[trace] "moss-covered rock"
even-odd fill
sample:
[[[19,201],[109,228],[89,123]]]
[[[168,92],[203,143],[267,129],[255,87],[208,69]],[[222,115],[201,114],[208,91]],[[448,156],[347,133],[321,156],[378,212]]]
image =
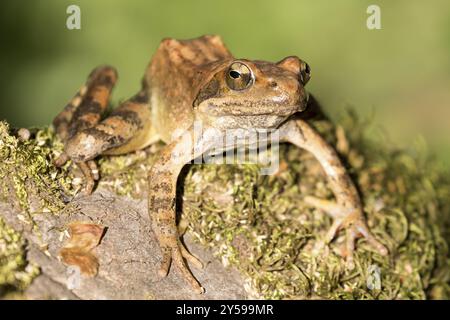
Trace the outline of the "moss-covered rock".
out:
[[[224,263],[237,267],[247,280],[245,286],[251,297],[261,298],[394,299],[450,298],[449,284],[450,274],[447,246],[450,205],[450,182],[445,170],[427,155],[422,147],[403,150],[376,141],[370,137],[367,123],[360,122],[352,113],[346,113],[339,121],[337,127],[328,121],[314,121],[313,125],[337,148],[361,192],[369,225],[374,233],[391,251],[388,257],[380,256],[369,247],[363,239],[359,240],[355,256],[356,268],[348,270],[341,255],[342,234],[329,246],[321,247],[322,240],[332,220],[320,210],[307,206],[303,201],[304,196],[311,195],[324,198],[333,198],[319,163],[308,153],[292,146],[282,145],[280,151],[280,170],[273,176],[260,176],[257,165],[193,165],[186,167],[179,192],[179,203],[182,208],[181,229],[187,229],[200,243],[212,248]],[[0,178],[8,182],[3,187],[6,198],[11,199],[11,193],[15,194],[14,200],[32,220],[33,212],[42,210],[56,213],[80,186],[80,179],[68,163],[63,169],[56,169],[51,162],[61,149],[61,144],[49,129],[34,131],[31,139],[23,141],[15,137],[3,123],[0,127]],[[110,188],[122,195],[145,197],[146,174],[161,145],[155,145],[144,151],[117,157],[100,158],[101,186]]]
[[[211,165],[193,166],[187,176],[184,195],[184,216],[189,222],[189,228],[200,242],[215,249],[224,262],[235,266],[248,277],[247,288],[256,298],[268,298],[385,299],[400,299],[449,298],[449,271],[447,244],[443,235],[450,210],[450,196],[449,180],[437,163],[422,154],[395,149],[376,143],[367,137],[366,124],[358,122],[355,116],[350,113],[342,117],[338,128],[326,121],[314,122],[315,127],[339,150],[362,194],[369,225],[374,233],[389,249],[391,255],[384,257],[374,252],[363,239],[358,242],[355,256],[356,268],[349,271],[340,255],[343,236],[338,237],[328,248],[318,248],[332,220],[319,210],[306,206],[302,199],[306,195],[333,198],[323,172],[318,162],[309,154],[292,146],[282,146],[280,171],[275,176],[259,176],[257,166],[217,166]]]
[[[55,213],[64,207],[63,197],[67,193],[75,190],[69,184],[71,178],[67,168],[57,169],[52,163],[52,158],[62,150],[62,144],[54,138],[51,128],[11,130],[6,122],[0,122],[0,181],[0,200],[8,202],[19,212],[18,217],[24,224],[33,228],[37,235],[40,235],[33,221],[33,213]],[[26,243],[19,233],[15,231],[4,222],[0,213],[0,295],[20,291],[26,288],[39,273],[39,268],[27,262],[25,249]]]
[[[63,146],[60,141],[56,139],[51,128],[10,130],[9,125],[5,122],[0,122],[0,178],[3,182],[0,191],[0,199],[6,200],[22,210],[27,215],[25,218],[32,222],[31,213],[36,212],[57,212],[64,207],[64,198],[74,193],[72,178],[68,171],[68,165],[61,169],[56,168],[53,164],[53,160],[61,151]]]

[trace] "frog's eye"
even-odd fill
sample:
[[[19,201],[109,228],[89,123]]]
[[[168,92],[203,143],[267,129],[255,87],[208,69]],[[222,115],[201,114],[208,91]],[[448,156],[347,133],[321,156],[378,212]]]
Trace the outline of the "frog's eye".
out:
[[[241,90],[245,89],[251,85],[253,81],[253,74],[251,70],[248,66],[243,63],[239,62],[233,62],[227,71],[226,78],[226,82],[229,88],[233,90]]]
[[[311,76],[311,70],[309,66],[306,62],[302,61],[301,60],[300,71],[301,80],[304,85],[310,80]]]
[[[290,56],[283,59],[277,63],[277,65],[284,69],[292,72],[298,75],[300,81],[303,85],[307,84],[311,77],[311,70],[308,64],[304,61],[295,56]]]

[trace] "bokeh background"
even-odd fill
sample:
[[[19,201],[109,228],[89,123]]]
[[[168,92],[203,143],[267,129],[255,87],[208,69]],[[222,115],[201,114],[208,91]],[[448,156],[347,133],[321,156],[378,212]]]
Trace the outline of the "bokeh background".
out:
[[[7,119],[13,126],[35,126],[48,124],[81,85],[92,68],[100,64],[108,63],[118,67],[120,80],[114,94],[113,103],[125,99],[137,91],[145,68],[161,39],[165,37],[190,38],[205,34],[220,34],[236,57],[278,60],[288,55],[298,55],[311,65],[313,76],[308,86],[328,114],[334,117],[347,106],[353,106],[362,116],[372,117],[379,131],[373,135],[403,145],[413,144],[424,137],[430,147],[446,164],[450,164],[450,0],[415,1],[405,0],[303,0],[242,1],[181,0],[175,1],[119,0],[41,0],[31,1],[4,0],[1,5],[0,16],[1,43],[0,56],[0,119]],[[381,6],[382,31],[366,29],[367,8],[371,3]],[[81,7],[81,30],[66,29],[67,7],[73,3]]]

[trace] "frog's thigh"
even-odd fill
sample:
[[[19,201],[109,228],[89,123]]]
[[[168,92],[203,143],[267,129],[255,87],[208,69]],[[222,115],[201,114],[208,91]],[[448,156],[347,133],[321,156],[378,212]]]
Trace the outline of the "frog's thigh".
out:
[[[96,125],[100,120],[103,113],[107,109],[110,93],[117,79],[117,72],[112,66],[101,66],[94,69],[90,74],[86,82],[61,112],[57,115],[53,121],[54,128],[57,134],[64,142],[77,133],[83,130]]]
[[[103,154],[122,154],[140,149],[154,142],[158,139],[151,126],[150,111],[146,100],[139,95],[125,102],[112,112],[111,115],[98,124],[91,128],[85,129],[68,140],[65,147],[66,154],[75,162],[82,162],[94,159],[97,156]]]
[[[102,154],[113,155],[123,154],[141,149],[158,141],[159,137],[151,122],[151,113],[149,105],[146,101],[139,101],[139,96],[138,96],[114,110],[110,116],[102,122],[105,126],[115,128],[117,124],[121,128],[115,131],[120,137],[124,137],[126,141],[119,145],[106,150]]]

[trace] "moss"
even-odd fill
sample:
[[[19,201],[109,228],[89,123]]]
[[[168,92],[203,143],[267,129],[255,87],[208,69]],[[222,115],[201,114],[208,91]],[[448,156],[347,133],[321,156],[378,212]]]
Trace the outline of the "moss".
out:
[[[363,239],[358,240],[355,256],[356,268],[348,271],[340,254],[343,238],[341,234],[329,247],[319,247],[332,220],[321,211],[306,205],[302,200],[307,194],[325,198],[333,198],[319,163],[308,153],[286,144],[280,147],[280,170],[273,176],[260,176],[257,165],[192,165],[185,169],[184,183],[180,185],[179,194],[182,198],[182,225],[202,244],[212,249],[225,265],[232,265],[239,269],[246,279],[245,286],[251,297],[270,299],[324,298],[331,299],[448,299],[450,294],[449,285],[450,274],[448,253],[450,198],[450,182],[446,171],[428,155],[424,142],[419,139],[414,148],[399,149],[384,141],[380,145],[372,136],[374,132],[367,123],[359,120],[351,111],[339,118],[339,127],[328,121],[316,121],[312,124],[336,147],[347,166],[362,195],[369,224],[373,232],[390,250],[389,257],[382,257],[372,250]],[[6,179],[2,191],[3,196],[14,193],[15,202],[32,218],[35,211],[57,212],[81,185],[70,163],[57,170],[51,163],[63,147],[48,128],[32,131],[31,139],[24,141],[14,137],[5,123],[0,123],[0,178]],[[145,197],[147,171],[162,145],[158,144],[143,151],[116,157],[104,157],[99,160],[101,177],[100,186],[110,188],[122,196]],[[381,288],[370,286],[377,283],[375,270],[379,270]]]
[[[55,214],[64,207],[64,197],[73,193],[74,189],[70,183],[72,178],[67,166],[61,170],[53,165],[52,160],[62,149],[62,145],[54,136],[50,128],[26,130],[22,129],[14,133],[5,122],[0,122],[0,178],[2,182],[0,190],[0,199],[8,202],[20,212],[18,218],[25,223],[34,226],[33,231],[40,237],[40,233],[33,220],[33,215],[37,213]],[[39,273],[37,266],[26,263],[25,243],[20,234],[8,227],[0,216],[0,296],[4,294],[22,290],[31,283],[32,279]]]
[[[27,262],[24,249],[25,243],[20,234],[15,231],[6,225],[2,218],[0,216],[0,296],[1,296],[25,289],[39,272],[38,267]]]
[[[402,150],[376,143],[368,137],[367,123],[360,122],[353,113],[348,113],[338,121],[342,125],[337,128],[327,121],[318,121],[313,124],[339,150],[362,194],[368,222],[374,233],[391,250],[388,257],[381,256],[372,250],[363,239],[358,241],[355,257],[356,269],[349,271],[339,253],[343,239],[341,235],[327,248],[317,248],[331,224],[331,219],[318,210],[306,206],[302,201],[303,196],[310,195],[326,198],[332,197],[319,164],[311,155],[292,146],[281,146],[281,169],[275,176],[259,176],[257,166],[220,166],[210,165],[192,166],[185,182],[184,203],[184,218],[189,222],[189,230],[199,242],[214,249],[226,264],[235,265],[247,278],[247,288],[254,298],[274,299],[285,298],[293,299],[318,297],[329,299],[421,299],[426,298],[449,299],[449,274],[447,243],[443,237],[450,210],[450,184],[446,174],[434,160],[424,155],[424,150]],[[373,268],[379,268],[381,290],[369,289]]]
[[[139,151],[124,155],[111,157],[104,157],[99,160],[99,170],[102,176],[98,185],[112,190],[119,195],[137,198],[142,197],[147,187],[147,172],[151,165],[156,155],[156,151],[161,148],[162,144],[157,144],[144,151]]]
[[[62,143],[55,137],[52,128],[30,129],[32,138],[23,140],[13,135],[7,123],[0,121],[0,179],[4,182],[0,191],[0,197],[21,208],[26,214],[29,222],[33,223],[32,214],[36,212],[51,212],[56,213],[64,207],[64,198],[74,194],[75,189],[72,183],[72,176],[68,170],[68,164],[61,170],[53,166],[53,160],[62,150]]]

